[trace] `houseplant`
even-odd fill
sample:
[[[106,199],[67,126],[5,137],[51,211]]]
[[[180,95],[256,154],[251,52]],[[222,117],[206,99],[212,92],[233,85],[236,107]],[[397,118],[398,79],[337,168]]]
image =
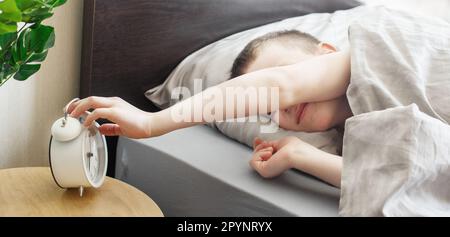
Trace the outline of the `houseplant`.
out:
[[[64,4],[68,0],[0,0],[0,86],[11,78],[22,81],[27,79],[40,69],[40,63],[44,61],[50,48],[54,46],[55,38],[54,27],[43,25],[42,21],[52,16],[55,8]]]

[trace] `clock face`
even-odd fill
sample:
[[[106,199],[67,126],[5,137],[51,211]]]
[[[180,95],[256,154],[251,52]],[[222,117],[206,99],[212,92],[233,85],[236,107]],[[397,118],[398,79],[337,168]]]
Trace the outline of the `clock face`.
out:
[[[95,183],[102,178],[103,172],[102,172],[105,168],[104,162],[106,158],[105,155],[105,148],[103,142],[102,137],[98,131],[92,126],[85,131],[84,146],[84,152],[83,156],[86,174],[91,181]]]

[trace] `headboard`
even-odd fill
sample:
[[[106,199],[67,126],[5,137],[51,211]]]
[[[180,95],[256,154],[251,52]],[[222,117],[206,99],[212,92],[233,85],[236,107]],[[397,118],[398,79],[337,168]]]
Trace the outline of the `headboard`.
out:
[[[314,12],[331,12],[341,9],[348,9],[361,4],[354,0],[338,0],[334,1],[326,0],[84,0],[83,47],[82,52],[80,97],[86,97],[91,95],[104,96],[119,96],[137,107],[149,111],[157,110],[144,96],[145,91],[163,82],[180,61],[194,51],[216,40],[240,31],[286,18],[303,15]],[[109,139],[110,167],[107,174],[112,176],[115,156],[115,139]]]

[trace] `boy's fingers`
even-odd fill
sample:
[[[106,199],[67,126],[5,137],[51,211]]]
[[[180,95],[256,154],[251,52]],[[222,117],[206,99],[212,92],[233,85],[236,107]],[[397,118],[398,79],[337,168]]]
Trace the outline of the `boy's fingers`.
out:
[[[259,151],[272,151],[273,149],[273,147],[269,145],[265,145],[265,147],[264,147]]]
[[[253,159],[250,161],[250,166],[254,169],[261,175],[264,177],[265,177],[265,170],[264,172],[266,165],[267,162],[261,160]]]
[[[115,101],[110,98],[102,97],[91,96],[91,97],[86,98],[76,102],[68,109],[68,111],[72,117],[78,117],[86,111],[90,109],[104,108],[108,108],[112,106],[114,102]]]
[[[270,159],[272,157],[273,153],[270,151],[265,151],[261,153],[260,156],[262,160],[262,161],[266,161]]]
[[[256,150],[256,152],[266,148],[271,147],[268,143],[264,142],[262,143],[257,146],[256,147],[254,150],[255,152]]]
[[[261,152],[259,153],[263,152],[268,152],[272,153],[273,152],[273,148],[270,146],[268,147],[264,147],[257,152]]]
[[[274,152],[275,152],[280,149],[279,145],[280,145],[278,140],[272,140],[274,141],[269,141],[268,144],[272,147],[274,148]]]
[[[253,155],[253,156],[250,162],[251,166],[253,164],[256,164],[258,162],[264,162],[269,159],[273,155],[272,150],[272,148],[268,148],[264,150],[262,150],[260,151]]]
[[[71,101],[72,102],[67,109],[67,113],[69,113],[70,114],[77,105],[78,104],[80,100],[79,98],[76,98]]]
[[[263,144],[260,144],[255,147],[254,148],[254,152],[256,152],[260,150],[261,149],[262,149]]]
[[[272,153],[272,151],[270,150],[262,150],[258,152],[257,155],[261,157],[262,157],[268,154],[271,155]]]
[[[262,140],[258,137],[256,137],[253,142],[253,146],[254,150],[256,147],[257,146],[263,142],[263,140]]]
[[[275,140],[267,142],[273,146],[277,146],[278,144],[278,140]]]
[[[260,156],[256,156],[252,157],[252,158],[249,163],[252,168],[256,169],[258,163],[261,162],[262,162],[262,160]]]
[[[110,123],[106,124],[104,124],[99,127],[99,131],[106,136],[118,136],[122,135],[122,133],[119,125]]]
[[[105,108],[101,108],[95,110],[90,114],[87,116],[85,121],[84,124],[87,127],[91,125],[93,121],[94,121],[100,118],[107,119],[113,122],[115,122],[115,117],[113,112],[112,109]]]

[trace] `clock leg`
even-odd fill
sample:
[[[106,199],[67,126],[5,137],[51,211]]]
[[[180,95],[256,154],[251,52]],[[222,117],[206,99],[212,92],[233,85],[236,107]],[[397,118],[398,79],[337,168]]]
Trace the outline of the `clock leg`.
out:
[[[83,192],[84,190],[83,186],[80,186],[79,189],[79,194],[81,198],[83,196]]]

